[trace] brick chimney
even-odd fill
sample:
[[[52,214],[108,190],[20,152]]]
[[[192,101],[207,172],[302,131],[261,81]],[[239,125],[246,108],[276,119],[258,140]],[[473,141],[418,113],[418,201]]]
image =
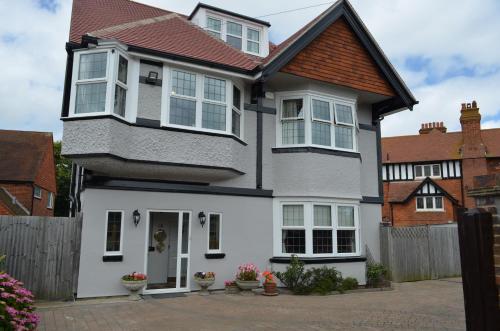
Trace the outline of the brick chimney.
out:
[[[421,125],[421,129],[419,130],[419,134],[427,134],[434,130],[441,131],[439,132],[445,133],[447,132],[447,128],[444,126],[443,122],[433,122],[431,123],[422,123]]]

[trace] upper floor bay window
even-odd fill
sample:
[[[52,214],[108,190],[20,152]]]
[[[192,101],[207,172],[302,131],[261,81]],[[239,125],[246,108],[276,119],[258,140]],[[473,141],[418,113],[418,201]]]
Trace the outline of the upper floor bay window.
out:
[[[359,255],[359,230],[358,207],[354,205],[339,203],[311,202],[285,202],[281,204],[280,216],[281,214],[279,237],[280,248],[278,254],[287,256],[294,254],[305,256],[328,256]]]
[[[241,114],[242,105],[241,90],[230,81],[216,77],[186,71],[177,69],[171,69],[171,82],[169,103],[167,121],[166,125],[189,127],[200,129],[204,131],[214,131],[231,133],[239,137],[241,136]]]
[[[415,165],[415,177],[417,178],[430,177],[441,177],[441,168],[439,164],[429,164],[425,165]]]
[[[128,59],[121,53],[116,50],[102,49],[89,51],[76,52],[75,56],[73,72],[72,107],[72,115],[76,116],[80,116],[100,114],[114,114],[120,117],[125,117],[128,85]]]
[[[338,99],[322,97],[310,94],[300,96],[293,96],[281,98],[279,123],[281,127],[278,131],[278,145],[283,147],[290,146],[299,146],[308,145],[320,147],[350,151],[357,151],[356,136],[355,103]]]
[[[206,31],[213,36],[221,39],[233,47],[248,53],[252,53],[258,55],[260,54],[261,46],[261,32],[259,28],[252,26],[248,26],[243,23],[239,23],[231,20],[220,17],[207,16],[206,25]]]

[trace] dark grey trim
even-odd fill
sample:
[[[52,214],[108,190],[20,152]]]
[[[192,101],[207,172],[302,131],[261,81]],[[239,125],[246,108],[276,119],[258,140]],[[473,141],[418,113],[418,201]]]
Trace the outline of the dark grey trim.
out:
[[[224,253],[206,253],[205,256],[206,259],[221,259],[225,258],[226,254]]]
[[[158,61],[154,61],[145,59],[140,59],[140,63],[143,64],[151,65],[152,66],[156,66],[161,68],[163,67],[163,63]]]
[[[261,190],[262,186],[263,159],[263,114],[260,110],[263,108],[262,103],[262,96],[257,96],[257,129],[256,136],[257,134],[256,141],[257,152],[256,159],[256,188]],[[261,91],[260,95],[264,94],[263,92],[263,88],[262,84],[258,84]]]
[[[256,104],[251,104],[245,103],[244,105],[244,109],[247,110],[265,113],[274,115],[277,113],[276,108],[267,107],[261,106],[260,107]]]
[[[121,255],[112,255],[106,256],[106,255],[102,257],[102,261],[105,262],[122,262],[123,260],[123,256]]]
[[[316,264],[337,263],[361,262],[367,261],[367,258],[363,256],[359,257],[299,257],[300,262],[301,260],[305,264]],[[291,257],[273,257],[268,260],[272,263],[283,264],[289,264],[291,260]]]
[[[148,81],[148,77],[144,76],[139,76],[139,82],[143,84],[151,85],[156,86],[162,86],[162,79],[155,79],[157,80],[153,83]]]
[[[73,51],[75,44],[71,43],[67,43],[66,45],[67,59],[66,63],[64,83],[63,92],[63,98],[61,112],[61,117],[65,117],[69,115],[69,107],[71,91],[72,86],[71,85],[72,80],[73,64],[73,60],[74,56]]]
[[[381,197],[383,202],[384,196],[383,184],[382,173],[382,162],[381,129],[381,122],[382,121],[379,120],[375,121],[376,135],[376,141],[377,163],[378,185],[378,189],[379,197]],[[401,177],[401,173],[400,171],[400,175]]]
[[[157,165],[174,166],[192,168],[208,169],[221,170],[229,171],[239,175],[244,175],[245,173],[236,169],[228,167],[213,166],[182,163],[157,161],[144,160],[130,159],[112,154],[113,153],[88,153],[84,154],[65,154],[64,156],[68,158],[74,159],[83,158],[97,158],[106,157],[110,158],[124,162],[130,163],[149,164]]]
[[[251,189],[247,188],[227,187],[204,185],[171,183],[158,181],[136,180],[137,179],[115,178],[94,176],[87,179],[85,188],[137,191],[163,192],[220,195],[239,196],[271,198],[273,197],[273,191],[271,190]]]
[[[313,153],[330,155],[341,156],[346,157],[357,158],[361,160],[361,154],[356,152],[351,152],[334,150],[315,147],[281,147],[277,148],[272,148],[272,153]]]
[[[220,13],[236,17],[256,23],[270,27],[271,25],[269,22],[261,20],[230,11],[216,7],[206,4],[200,2],[191,13],[188,18],[188,20],[191,20],[199,9],[201,8],[205,8],[214,11],[220,12]]]
[[[371,204],[383,204],[384,202],[384,201],[383,197],[378,197],[362,196],[362,201],[361,199],[360,203]]]
[[[158,125],[160,121],[141,118],[137,118],[135,123],[131,123],[125,120],[120,118],[113,115],[105,114],[107,115],[100,115],[81,117],[65,117],[60,119],[64,122],[68,121],[94,120],[95,119],[113,119],[124,124],[131,126],[150,128],[155,129],[159,129],[168,131],[181,132],[204,135],[222,137],[226,138],[230,138],[243,145],[247,146],[248,144],[239,138],[233,135],[221,133],[216,133],[200,131],[196,130],[179,128],[169,127]]]
[[[377,131],[377,127],[374,125],[372,125],[360,123],[359,125],[359,129],[363,130],[372,131]]]

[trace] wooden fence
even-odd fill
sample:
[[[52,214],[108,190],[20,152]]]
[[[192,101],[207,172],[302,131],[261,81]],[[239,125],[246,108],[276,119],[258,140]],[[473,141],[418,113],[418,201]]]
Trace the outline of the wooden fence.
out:
[[[6,255],[5,268],[8,273],[15,278],[24,282],[26,288],[30,289],[35,295],[37,299],[51,300],[56,299],[70,299],[76,291],[79,261],[82,218],[80,214],[77,218],[25,216],[27,217],[13,216],[0,216],[0,255]]]
[[[461,276],[460,253],[457,226],[456,224],[447,224],[445,225],[436,225],[405,227],[393,227],[381,226],[380,231],[381,261],[389,270],[391,279],[396,282],[412,281],[434,279]]]

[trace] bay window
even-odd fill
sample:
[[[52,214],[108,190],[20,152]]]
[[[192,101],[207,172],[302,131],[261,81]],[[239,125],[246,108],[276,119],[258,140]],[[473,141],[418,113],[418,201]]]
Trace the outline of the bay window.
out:
[[[343,256],[347,255],[352,256],[359,255],[359,230],[358,209],[357,205],[338,203],[320,202],[310,201],[308,202],[283,202],[280,206],[280,228],[279,233],[281,237],[277,238],[280,243],[279,255],[289,256],[293,254],[305,256]]]
[[[297,146],[302,146],[306,145],[332,149],[336,149],[348,151],[356,151],[356,126],[354,102],[350,101],[339,100],[335,98],[306,93],[302,96],[298,97],[294,96],[285,96],[280,99],[280,116],[279,120],[281,127],[277,136],[278,147]]]
[[[172,87],[170,101],[170,115],[169,122],[172,124],[176,124],[186,126],[195,126],[196,122],[196,75],[189,73],[176,70],[172,70]]]
[[[213,78],[205,76],[204,83],[204,99],[202,105],[202,128],[224,131],[226,128],[226,81],[224,80]]]
[[[241,92],[239,88],[237,86],[233,85],[233,93],[232,114],[232,132],[235,136],[240,137],[241,135],[241,114],[242,116],[241,107]]]

